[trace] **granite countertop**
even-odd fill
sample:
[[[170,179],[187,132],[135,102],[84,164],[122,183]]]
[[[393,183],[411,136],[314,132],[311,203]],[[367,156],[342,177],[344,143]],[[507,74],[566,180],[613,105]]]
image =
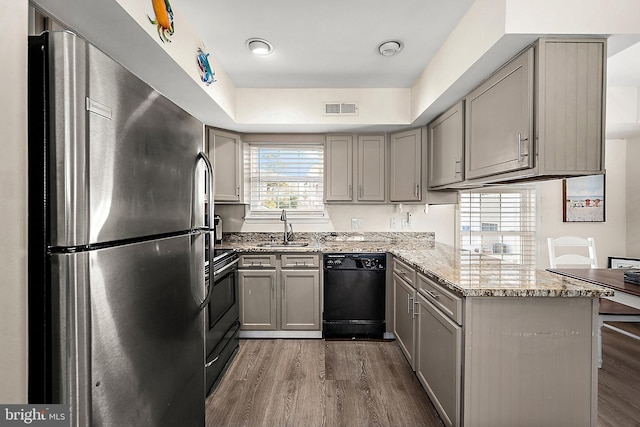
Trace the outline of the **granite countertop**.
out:
[[[597,297],[614,295],[613,291],[584,281],[567,278],[547,271],[527,268],[520,265],[502,261],[490,255],[474,253],[441,243],[435,242],[433,233],[308,233],[295,237],[299,241],[308,241],[310,245],[302,247],[259,247],[256,243],[270,240],[271,233],[233,233],[215,248],[232,249],[241,252],[285,252],[289,253],[304,252],[340,253],[359,252],[389,252],[414,268],[420,273],[458,294],[467,297]]]

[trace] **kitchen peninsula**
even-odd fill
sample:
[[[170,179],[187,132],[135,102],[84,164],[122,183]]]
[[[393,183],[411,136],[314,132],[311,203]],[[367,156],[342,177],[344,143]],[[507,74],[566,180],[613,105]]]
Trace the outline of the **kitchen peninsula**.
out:
[[[412,327],[408,340],[396,337],[408,360],[447,425],[490,425],[495,426],[520,425],[524,419],[530,425],[597,425],[597,318],[599,297],[611,295],[612,291],[584,282],[503,262],[488,255],[467,252],[435,241],[431,233],[366,233],[359,235],[299,234],[296,239],[309,241],[308,246],[291,248],[258,247],[257,242],[270,240],[268,233],[237,233],[226,237],[223,246],[244,253],[367,252],[386,252],[393,261],[395,274],[388,268],[387,283],[387,329],[396,331],[393,321],[400,310],[407,310],[407,298],[402,299],[390,288],[400,281],[408,282],[413,301],[409,308]],[[440,323],[434,327],[434,315]]]

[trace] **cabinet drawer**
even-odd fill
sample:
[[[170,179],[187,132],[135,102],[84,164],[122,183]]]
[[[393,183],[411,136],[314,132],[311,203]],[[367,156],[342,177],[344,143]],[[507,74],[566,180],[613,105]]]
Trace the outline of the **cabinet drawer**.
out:
[[[407,264],[401,261],[394,257],[393,262],[393,272],[395,273],[406,282],[415,288],[415,270]]]
[[[314,267],[319,267],[319,256],[316,254],[283,254],[281,257],[282,264],[282,268],[287,268]]]
[[[447,290],[421,274],[417,274],[418,290],[425,298],[458,324],[462,326],[462,298]]]
[[[276,256],[272,254],[246,254],[240,256],[239,267],[242,268],[253,267],[272,268],[276,268]]]

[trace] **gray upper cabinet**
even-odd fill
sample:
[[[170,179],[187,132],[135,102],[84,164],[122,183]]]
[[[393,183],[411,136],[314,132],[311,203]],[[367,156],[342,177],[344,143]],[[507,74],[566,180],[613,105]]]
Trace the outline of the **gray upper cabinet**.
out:
[[[467,96],[465,116],[466,124],[466,139],[465,174],[467,179],[477,178],[532,167],[533,163],[532,147],[533,123],[533,49],[529,49],[521,55],[507,64]]]
[[[429,145],[428,143],[429,157],[428,161],[429,167],[429,188],[460,182],[464,179],[463,173],[464,141],[464,104],[462,100],[428,125]]]
[[[356,196],[358,201],[369,202],[385,202],[385,159],[386,147],[384,135],[360,135],[357,141],[357,192]]]
[[[325,201],[330,202],[338,202],[353,201],[353,136],[339,136],[331,135],[326,137],[325,150]]]
[[[384,135],[358,135],[354,145],[354,136],[343,136],[331,135],[326,137],[325,192],[325,202],[385,202],[385,158],[386,148]]]
[[[536,46],[537,101],[536,122],[539,161],[538,172],[547,175],[590,174],[604,171],[604,120],[606,49],[606,40],[567,40],[543,39]]]
[[[242,142],[240,136],[236,134],[211,128],[207,128],[207,138],[209,150],[209,157],[212,161],[214,169],[214,202],[240,203],[243,201],[241,196],[242,192],[242,167],[243,163],[242,152]]]
[[[535,44],[499,70],[465,98],[465,184],[506,182],[532,178],[545,179],[602,173],[604,169],[604,121],[606,46],[606,39],[565,39],[541,38]]]
[[[389,149],[390,157],[390,175],[389,188],[391,202],[402,202],[421,201],[422,187],[422,129],[419,128],[390,135],[390,145]]]

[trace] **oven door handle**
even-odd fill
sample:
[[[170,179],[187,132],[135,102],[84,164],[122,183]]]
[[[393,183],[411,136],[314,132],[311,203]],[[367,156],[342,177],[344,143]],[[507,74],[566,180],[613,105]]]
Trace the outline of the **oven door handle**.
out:
[[[213,289],[215,285],[215,280],[216,276],[225,271],[229,269],[239,262],[239,258],[231,263],[218,270],[214,272],[213,277],[213,283],[209,279],[209,285],[207,290],[207,294],[200,306],[201,311],[205,309],[209,303],[212,297],[213,293]]]
[[[229,269],[235,265],[239,262],[239,258],[226,265],[222,268],[218,270],[214,271],[213,275],[214,279],[214,283],[216,277],[225,271]]]

